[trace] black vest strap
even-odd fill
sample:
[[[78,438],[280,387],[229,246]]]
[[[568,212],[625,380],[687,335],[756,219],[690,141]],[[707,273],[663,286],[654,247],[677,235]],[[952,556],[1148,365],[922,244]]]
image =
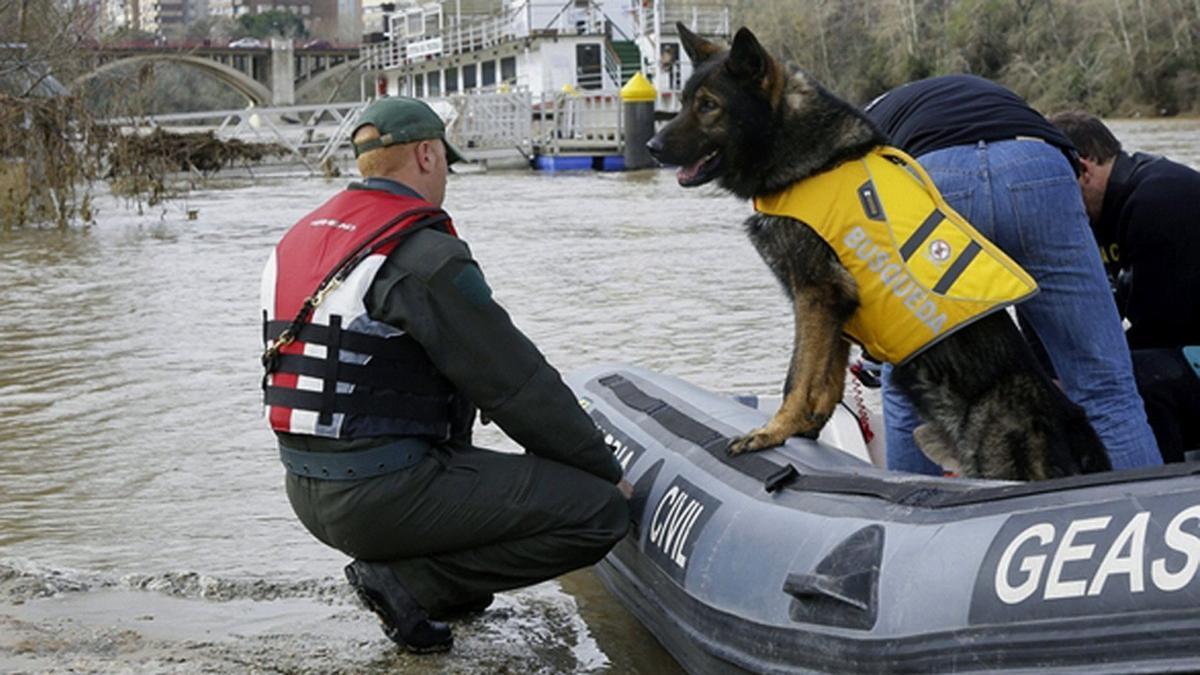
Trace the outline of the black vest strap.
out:
[[[450,424],[450,397],[440,398],[425,397],[402,393],[380,392],[356,392],[348,394],[335,393],[330,407],[331,412],[399,419],[419,420],[432,426]],[[322,411],[325,405],[325,393],[321,391],[312,391],[267,385],[265,393],[265,404],[315,412]]]
[[[428,358],[420,344],[410,336],[406,335],[387,338],[351,331],[343,331],[340,337],[340,346],[342,350],[362,353],[410,364],[422,364],[428,362]],[[329,346],[332,338],[329,327],[315,324],[305,324],[299,329],[295,341]],[[274,340],[290,325],[290,321],[273,320],[268,322],[265,328],[266,343]]]
[[[372,388],[428,396],[448,396],[455,392],[448,381],[430,368],[411,368],[376,360],[369,366],[342,361],[339,365],[337,378],[342,382],[357,385],[364,385]],[[326,364],[324,359],[295,354],[280,354],[276,372],[322,378],[326,377]]]
[[[318,419],[318,424],[326,426],[331,424],[337,389],[342,335],[341,324],[342,316],[334,314],[330,316],[328,332],[328,341],[324,363],[322,402]]]

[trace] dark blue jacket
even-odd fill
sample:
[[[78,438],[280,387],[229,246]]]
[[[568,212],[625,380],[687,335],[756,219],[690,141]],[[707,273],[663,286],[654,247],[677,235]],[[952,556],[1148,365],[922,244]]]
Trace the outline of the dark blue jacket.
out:
[[[1109,272],[1117,281],[1117,301],[1121,314],[1133,324],[1126,333],[1131,349],[1200,345],[1200,177],[1200,173],[1186,166],[1157,156],[1141,153],[1130,155],[1122,152],[1116,157],[1106,190],[1100,219],[1093,227]]]

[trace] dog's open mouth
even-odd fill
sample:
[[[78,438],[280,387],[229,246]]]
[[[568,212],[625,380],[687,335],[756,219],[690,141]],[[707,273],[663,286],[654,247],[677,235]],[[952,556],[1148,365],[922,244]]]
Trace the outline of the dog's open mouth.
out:
[[[714,150],[693,164],[679,168],[677,172],[677,180],[680,185],[686,187],[698,186],[711,180],[717,176],[721,167],[721,154],[719,150]]]

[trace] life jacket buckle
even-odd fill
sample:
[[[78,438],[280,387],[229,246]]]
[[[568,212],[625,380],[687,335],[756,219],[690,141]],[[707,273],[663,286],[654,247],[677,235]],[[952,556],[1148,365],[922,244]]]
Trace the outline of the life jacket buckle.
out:
[[[261,362],[267,373],[272,373],[277,369],[278,365],[279,355],[282,348],[295,341],[295,337],[291,330],[287,329],[282,332],[265,350],[261,358]]]
[[[317,291],[310,299],[310,307],[314,308],[320,305],[330,293],[337,289],[341,285],[342,281],[340,278],[335,276],[324,286]]]

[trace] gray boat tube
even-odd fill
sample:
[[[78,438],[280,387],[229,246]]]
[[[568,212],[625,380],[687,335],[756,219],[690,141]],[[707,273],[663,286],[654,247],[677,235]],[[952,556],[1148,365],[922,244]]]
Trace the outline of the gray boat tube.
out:
[[[584,407],[607,435],[633,486],[631,533],[596,567],[603,582],[690,672],[837,673],[950,672],[1159,672],[1200,670],[1200,464],[1180,464],[1026,484],[926,477],[889,472],[828,445],[796,437],[777,449],[731,457],[725,451],[728,440],[766,422],[766,413],[674,378],[631,366],[613,365],[587,368],[566,377]]]

